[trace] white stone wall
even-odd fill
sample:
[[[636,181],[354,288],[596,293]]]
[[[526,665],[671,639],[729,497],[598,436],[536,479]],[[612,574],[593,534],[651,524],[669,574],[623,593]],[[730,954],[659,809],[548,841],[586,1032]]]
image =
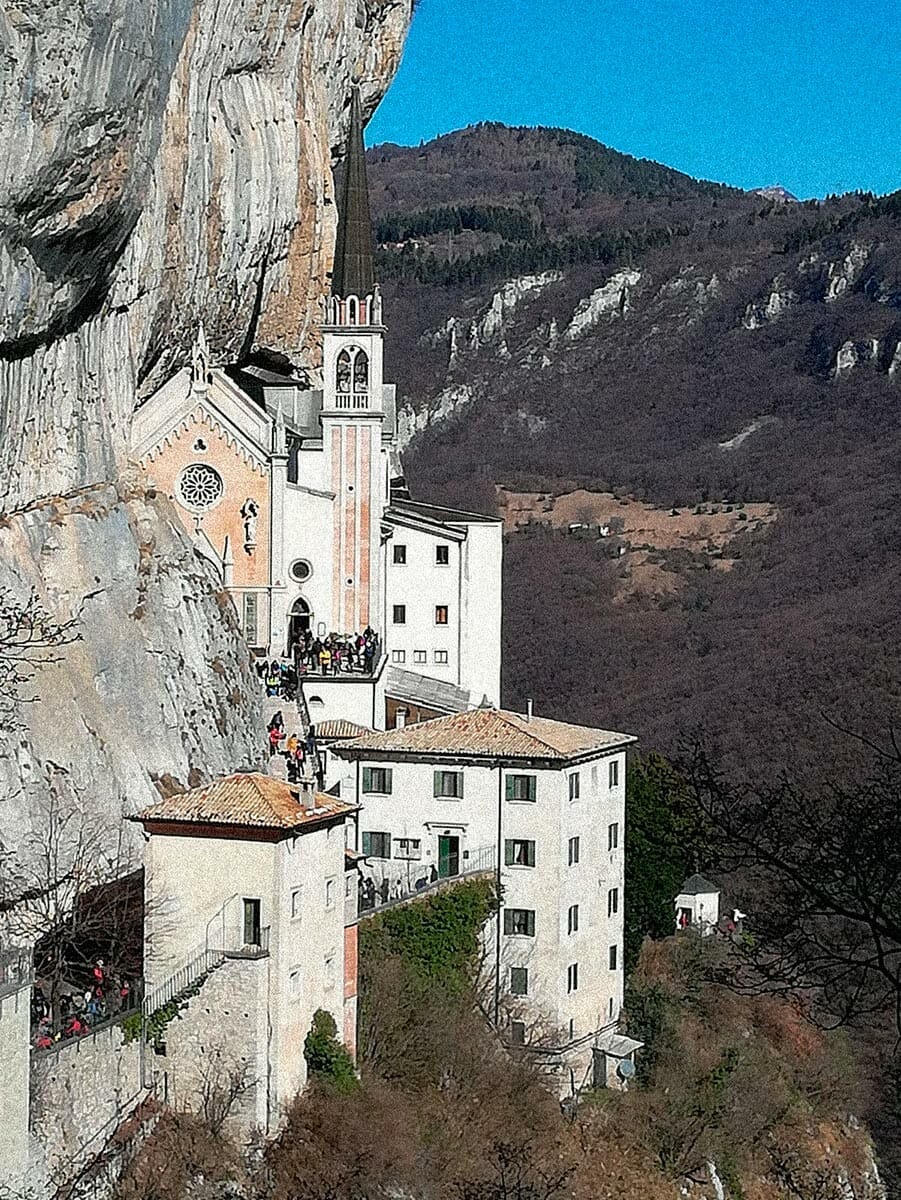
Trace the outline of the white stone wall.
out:
[[[28,1129],[30,1042],[30,1009],[31,987],[27,985],[0,996],[0,1109],[0,1191],[3,1185],[13,1188],[25,1180],[28,1166]]]
[[[233,1080],[244,1088],[230,1107],[227,1126],[244,1137],[254,1129],[270,1130],[276,1107],[270,1091],[269,1054],[266,1005],[270,967],[267,959],[230,959],[210,973],[178,1018],[170,1022],[163,1034],[164,1054],[149,1046],[146,1051],[147,1073],[155,1082],[157,1096],[175,1108],[187,1108],[207,1116]]]
[[[145,847],[146,928],[145,977],[148,994],[204,947],[240,947],[243,897],[261,899],[261,926],[272,924],[275,906],[277,844],[229,839],[180,837],[154,834]]]
[[[307,1080],[303,1044],[315,1011],[322,1007],[334,1017],[340,1038],[344,1027],[345,825],[333,824],[280,844],[277,880],[278,907],[270,938],[271,961],[269,1019],[273,1033],[272,1074],[275,1102],[280,1108],[288,1105]]]
[[[374,678],[360,675],[319,678],[304,681],[303,686],[311,721],[314,725],[322,721],[344,719],[369,728],[383,728],[385,723],[384,678],[384,666],[381,674]]]
[[[299,597],[303,597],[311,609],[311,625],[314,635],[321,630],[327,633],[331,631],[333,569],[332,565],[333,501],[325,494],[316,495],[304,488],[322,491],[329,485],[324,473],[325,461],[321,451],[303,451],[299,457],[299,485],[288,484],[285,497],[285,558],[287,566],[286,591],[284,595],[284,611],[280,625],[287,635],[291,608]],[[299,559],[307,561],[312,567],[312,574],[301,584],[290,576],[290,565]],[[288,646],[273,642],[272,651],[284,653]]]
[[[388,544],[386,592],[386,649],[393,664],[429,677],[456,684],[460,684],[460,660],[462,587],[460,535],[446,536],[398,523]],[[439,604],[448,607],[448,625],[436,625],[435,610]],[[449,565],[436,564],[436,549],[439,545],[448,547]],[[399,545],[406,546],[406,563],[394,563],[394,548]],[[405,621],[401,624],[394,621],[394,606],[404,606]],[[439,661],[439,655],[447,655],[447,663]]]
[[[469,690],[474,703],[482,703],[484,698],[492,705],[499,706],[501,698],[501,649],[503,528],[500,522],[474,522],[467,526],[467,538],[461,549],[462,562],[461,613],[460,684]]]
[[[67,1177],[81,1163],[100,1151],[117,1126],[147,1094],[141,1082],[139,1041],[124,1045],[121,1025],[112,1025],[90,1035],[47,1051],[34,1052],[32,1061],[30,1129],[43,1157],[43,1162],[35,1167],[36,1173]]]

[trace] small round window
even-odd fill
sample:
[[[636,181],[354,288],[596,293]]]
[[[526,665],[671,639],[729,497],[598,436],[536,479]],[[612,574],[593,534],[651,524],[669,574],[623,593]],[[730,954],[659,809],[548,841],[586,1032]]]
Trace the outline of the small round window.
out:
[[[301,583],[307,580],[312,574],[312,568],[309,562],[305,560],[295,560],[290,567],[290,575],[296,581]]]
[[[177,482],[176,493],[178,500],[188,509],[198,513],[209,509],[216,505],[223,496],[224,486],[222,478],[217,471],[206,463],[192,463],[183,470]]]

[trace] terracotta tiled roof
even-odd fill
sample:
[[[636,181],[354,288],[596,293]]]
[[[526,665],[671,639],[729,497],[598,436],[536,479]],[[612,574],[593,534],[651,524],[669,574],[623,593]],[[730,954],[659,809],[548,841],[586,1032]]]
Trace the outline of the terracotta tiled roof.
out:
[[[590,753],[624,746],[637,740],[631,735],[570,724],[534,716],[529,719],[520,714],[498,709],[475,709],[384,732],[373,733],[334,748],[335,753],[345,757],[364,757],[373,752],[419,755],[437,754],[522,759],[547,759],[563,761]]]
[[[374,732],[371,728],[345,719],[334,719],[315,723],[315,732],[317,740],[351,739]]]
[[[325,793],[315,793],[313,806],[300,807],[299,790],[272,776],[253,773],[232,775],[163,800],[137,814],[135,819],[142,822],[168,822],[203,823],[260,828],[290,830],[353,810],[353,806]]]

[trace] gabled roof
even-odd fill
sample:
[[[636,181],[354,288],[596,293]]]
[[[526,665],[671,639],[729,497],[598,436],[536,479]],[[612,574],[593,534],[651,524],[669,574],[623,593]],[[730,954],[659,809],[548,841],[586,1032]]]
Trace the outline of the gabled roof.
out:
[[[345,740],[359,737],[373,732],[372,728],[344,719],[338,718],[315,723],[315,734],[318,741],[341,739]]]
[[[354,811],[354,806],[324,793],[315,793],[312,805],[302,806],[300,802],[300,789],[272,776],[255,773],[231,775],[163,800],[131,818],[146,825],[173,823],[223,825],[248,828],[290,831]]]
[[[720,889],[718,886],[699,874],[693,874],[682,884],[679,895],[694,895],[718,893]]]
[[[344,757],[367,757],[372,754],[495,757],[506,759],[566,761],[628,745],[637,739],[631,735],[570,724],[534,716],[530,718],[509,711],[487,708],[457,713],[402,728],[368,735],[334,748],[334,752]]]

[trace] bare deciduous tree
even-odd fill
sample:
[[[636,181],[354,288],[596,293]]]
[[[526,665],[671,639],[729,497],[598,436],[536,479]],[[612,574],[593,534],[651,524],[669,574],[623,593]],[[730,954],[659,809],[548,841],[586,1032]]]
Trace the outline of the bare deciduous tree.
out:
[[[837,784],[811,791],[784,780],[780,785],[756,790],[738,787],[726,779],[703,750],[695,749],[684,768],[699,810],[715,836],[716,865],[732,876],[737,901],[749,912],[749,931],[729,965],[730,981],[741,988],[759,988],[805,998],[810,1011],[829,1024],[858,1021],[876,1013],[892,1012],[901,1031],[901,752],[893,741],[889,748],[873,747],[875,761],[868,775],[851,786]]]
[[[18,602],[7,589],[0,588],[0,727],[9,727],[15,725],[17,705],[34,698],[22,695],[23,686],[31,681],[41,666],[56,660],[59,648],[79,638],[76,620],[59,621],[50,616],[33,591],[24,603]]]
[[[55,1026],[60,1022],[60,1000],[66,985],[88,978],[92,959],[103,956],[108,975],[132,975],[140,964],[140,933],[143,909],[143,887],[136,858],[121,824],[111,824],[90,810],[66,774],[58,769],[51,771],[46,788],[32,809],[33,826],[12,855],[8,853],[0,879],[0,928],[11,943],[36,945],[36,966],[48,992]]]

